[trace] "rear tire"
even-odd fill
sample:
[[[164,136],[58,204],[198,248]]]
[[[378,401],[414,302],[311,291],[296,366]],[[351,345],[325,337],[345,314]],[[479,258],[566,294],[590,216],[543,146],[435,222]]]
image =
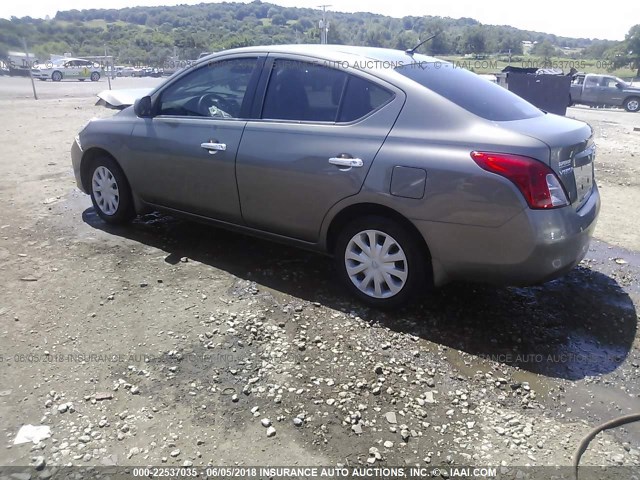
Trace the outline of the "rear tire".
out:
[[[397,222],[382,216],[371,215],[356,219],[344,227],[337,239],[335,251],[335,261],[339,276],[349,291],[363,303],[376,308],[394,308],[405,304],[418,292],[425,287],[427,258],[425,250],[413,233]]]
[[[636,112],[640,111],[640,97],[631,97],[627,99],[626,99],[624,103],[624,107],[626,111],[631,112]]]
[[[135,213],[130,186],[121,168],[113,158],[106,155],[93,159],[87,173],[87,182],[92,202],[96,213],[106,222],[113,224],[121,224],[129,222],[135,217]]]

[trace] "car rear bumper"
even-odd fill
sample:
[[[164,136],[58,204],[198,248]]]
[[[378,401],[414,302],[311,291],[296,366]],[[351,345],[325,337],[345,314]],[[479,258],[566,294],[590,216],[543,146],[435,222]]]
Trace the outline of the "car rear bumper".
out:
[[[496,228],[417,221],[415,223],[427,242],[431,251],[434,270],[434,284],[439,285],[455,280],[466,280],[503,285],[524,286],[539,284],[561,276],[577,265],[587,253],[600,208],[600,197],[596,184],[585,204],[577,212],[573,206],[545,211],[525,209],[505,224]]]

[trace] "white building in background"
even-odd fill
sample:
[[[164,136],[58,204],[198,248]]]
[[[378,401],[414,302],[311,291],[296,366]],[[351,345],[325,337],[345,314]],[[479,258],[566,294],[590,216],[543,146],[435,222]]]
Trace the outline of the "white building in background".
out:
[[[523,54],[528,55],[526,54],[530,54],[530,53],[533,48],[538,42],[524,41],[522,41],[522,46]]]
[[[34,62],[38,60],[37,56],[33,53],[29,52],[27,61],[27,53],[23,52],[13,51],[7,51],[7,60],[8,66],[13,69],[20,69],[27,70],[32,66]]]

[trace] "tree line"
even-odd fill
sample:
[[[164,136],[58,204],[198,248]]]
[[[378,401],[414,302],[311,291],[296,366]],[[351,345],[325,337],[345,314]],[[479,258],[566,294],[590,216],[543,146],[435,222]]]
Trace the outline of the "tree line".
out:
[[[45,61],[53,53],[71,52],[77,56],[101,55],[106,45],[120,63],[160,66],[177,52],[181,59],[195,59],[202,52],[246,46],[292,43],[319,43],[319,11],[306,8],[286,8],[257,0],[251,3],[217,3],[155,7],[135,7],[120,9],[94,9],[59,11],[53,19],[15,18],[0,20],[0,54],[9,50],[22,50],[22,37],[26,39],[32,51]],[[545,33],[521,30],[508,26],[483,25],[471,18],[456,19],[433,16],[395,18],[369,13],[347,13],[331,12],[330,17],[329,43],[408,49],[430,35],[439,34],[420,50],[425,53],[440,56],[470,54],[522,54],[522,40],[537,42],[533,52],[542,56],[575,55],[575,49],[583,49],[581,55],[591,59],[609,55],[628,56],[628,42],[563,37]]]

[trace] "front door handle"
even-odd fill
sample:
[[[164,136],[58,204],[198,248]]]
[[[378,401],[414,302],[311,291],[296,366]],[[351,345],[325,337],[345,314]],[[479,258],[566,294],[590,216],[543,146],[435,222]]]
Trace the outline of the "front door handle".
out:
[[[363,167],[363,161],[358,158],[347,158],[331,157],[329,159],[329,163],[336,166],[349,168],[354,167]]]
[[[211,155],[215,154],[219,151],[225,151],[226,149],[226,144],[222,143],[206,142],[201,144],[201,148],[208,150]]]

